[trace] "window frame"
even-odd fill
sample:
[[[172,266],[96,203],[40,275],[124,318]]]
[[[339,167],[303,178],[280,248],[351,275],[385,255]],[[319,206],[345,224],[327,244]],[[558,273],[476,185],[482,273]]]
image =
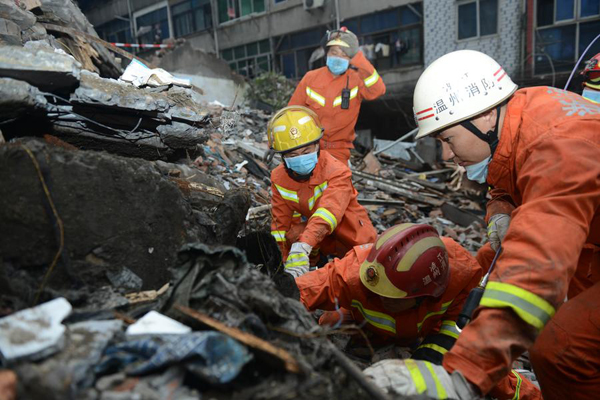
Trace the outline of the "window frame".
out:
[[[227,62],[231,69],[237,73],[248,78],[252,78],[259,74],[258,68],[259,62],[258,60],[264,57],[267,57],[268,67],[268,71],[259,71],[262,72],[268,72],[273,70],[273,59],[270,44],[267,52],[261,52],[261,43],[266,41],[269,42],[269,38],[260,40],[239,45],[225,49],[220,51],[220,58]],[[239,63],[248,63],[250,60],[256,72],[251,77],[246,71],[246,74],[242,73],[239,67]],[[253,55],[248,55],[248,47],[256,44],[257,53]],[[239,58],[235,57],[236,49],[241,47],[243,48],[244,56]],[[231,58],[227,59],[223,54],[227,52],[231,53]],[[231,66],[235,64],[235,68]],[[247,65],[243,68],[247,68]]]
[[[133,14],[134,32],[136,35],[139,30],[138,24],[137,22],[138,18],[142,17],[148,14],[159,10],[166,7],[167,15],[167,23],[169,31],[167,37],[168,38],[174,38],[171,14],[171,8],[167,0],[165,0],[134,12]],[[137,43],[139,39],[137,36],[134,39]]]
[[[213,28],[213,21],[212,14],[214,10],[212,8],[212,2],[209,0],[202,4],[198,7],[194,8],[193,5],[194,0],[185,0],[176,4],[170,5],[171,11],[170,10],[173,28],[173,37],[184,37],[198,33],[210,30]],[[193,28],[191,32],[185,34],[179,35],[179,32],[177,32],[177,26],[176,19],[185,15],[191,15],[191,17]],[[198,29],[196,17],[196,11],[203,10],[205,20],[207,15],[204,10],[207,5],[210,11],[207,27],[200,29]],[[186,11],[178,13],[174,13],[173,11],[176,7],[180,6],[185,3],[190,3],[190,9]]]
[[[500,20],[499,17],[500,0],[497,0],[496,7],[496,31],[497,32],[485,35],[481,35],[481,27],[480,0],[457,0],[455,9],[456,31],[456,42],[460,43],[468,41],[476,40],[484,38],[488,38],[499,35]],[[471,4],[472,3],[476,3],[476,35],[466,38],[459,38],[459,26],[460,22],[459,15],[459,10],[460,6]]]
[[[539,0],[535,0],[533,9],[534,17],[534,22],[533,31],[534,29],[533,45],[534,53],[532,54],[533,60],[533,74],[537,76],[546,75],[552,72],[537,72],[536,69],[537,64],[536,55],[541,55],[544,53],[537,53],[539,42],[539,32],[546,30],[567,27],[571,25],[575,25],[575,29],[574,56],[572,61],[574,65],[580,56],[580,48],[581,24],[592,22],[600,22],[600,9],[598,14],[589,16],[581,17],[581,0],[574,0],[574,19],[556,21],[556,14],[557,0],[554,0],[554,7],[553,24],[550,25],[538,26],[538,10]],[[565,71],[555,71],[555,73],[562,73]],[[551,58],[549,54],[545,53],[549,57]]]
[[[242,0],[216,0],[217,5],[216,16],[219,26],[224,25],[247,18],[251,18],[259,15],[266,14],[268,8],[266,2],[270,0],[262,0],[264,5],[264,10],[260,11],[254,11],[254,5],[255,0],[249,0],[252,10],[250,13],[242,15]],[[227,21],[220,21],[219,4],[220,1],[224,1],[226,2],[233,1],[237,3],[236,11],[239,10],[240,15],[232,19],[228,19]]]

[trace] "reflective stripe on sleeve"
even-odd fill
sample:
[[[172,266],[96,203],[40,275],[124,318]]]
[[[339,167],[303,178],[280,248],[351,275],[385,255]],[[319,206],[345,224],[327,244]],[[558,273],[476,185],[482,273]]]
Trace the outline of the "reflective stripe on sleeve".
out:
[[[440,315],[445,313],[453,301],[453,300],[450,301],[442,304],[441,308],[439,311],[431,312],[425,315],[425,316],[421,322],[417,324],[417,327],[420,332],[421,329],[423,324],[428,318],[433,316],[436,315]]]
[[[377,71],[375,70],[374,70],[373,74],[364,80],[366,87],[369,87],[373,85],[377,82],[380,77]]]
[[[277,242],[282,242],[286,241],[285,234],[286,236],[286,231],[271,231],[272,236],[274,237]]]
[[[319,217],[326,221],[330,226],[331,232],[332,234],[336,228],[338,223],[337,220],[333,214],[325,208],[318,208],[315,212],[311,217],[312,218]]]
[[[516,376],[517,380],[516,386],[515,389],[515,393],[512,399],[513,400],[519,400],[520,398],[520,390],[522,383],[522,378],[514,369],[510,371]]]
[[[428,348],[438,352],[442,354],[442,355],[446,353],[449,350],[443,347],[432,343],[428,343],[428,344],[421,345],[416,349]]]
[[[447,395],[446,391],[442,385],[429,362],[421,362],[417,363],[415,360],[407,359],[405,363],[417,390],[419,394],[425,393],[429,396],[436,399],[446,399]]]
[[[540,330],[541,330],[555,313],[555,308],[547,301],[531,292],[510,284],[498,282],[489,282],[486,287],[480,305],[485,307],[494,308],[511,308],[521,319]]]
[[[361,303],[357,300],[352,300],[351,306],[357,308],[362,315],[368,323],[380,329],[396,334],[396,322],[394,318],[386,314],[376,311],[365,309]]]
[[[440,330],[440,334],[443,334],[454,338],[457,339],[460,334],[460,330],[459,330],[455,321],[447,320],[443,321]]]
[[[285,268],[291,268],[301,266],[308,266],[308,259],[306,255],[302,254],[298,253],[300,254],[295,254],[289,255],[285,264]]]
[[[351,90],[349,99],[351,100],[355,98],[357,96],[359,88],[356,86]],[[333,107],[335,107],[341,105],[342,101],[342,97],[341,96],[337,96],[339,97],[336,97],[333,103]]]
[[[275,185],[282,198],[286,199],[287,200],[292,201],[296,203],[299,203],[299,199],[297,193],[297,192],[285,189],[280,186],[276,184]]]
[[[327,187],[328,182],[326,180],[325,182],[319,185],[314,188],[314,196],[312,197],[308,200],[309,210],[313,209],[315,204],[319,197],[321,197],[323,193]]]
[[[294,211],[292,217],[293,218],[298,218],[302,216],[301,213],[300,213],[296,211]]]
[[[317,102],[322,106],[324,107],[325,105],[325,98],[307,86],[306,89],[306,93],[309,97]]]

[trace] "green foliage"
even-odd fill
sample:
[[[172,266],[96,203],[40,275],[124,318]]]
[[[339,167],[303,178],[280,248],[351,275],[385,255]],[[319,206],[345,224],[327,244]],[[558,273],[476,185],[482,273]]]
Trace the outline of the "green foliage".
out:
[[[285,107],[290,99],[295,89],[294,83],[289,80],[284,76],[275,72],[265,72],[249,82],[249,88],[247,92],[247,98],[251,101],[259,103],[263,103],[271,107],[275,110]]]

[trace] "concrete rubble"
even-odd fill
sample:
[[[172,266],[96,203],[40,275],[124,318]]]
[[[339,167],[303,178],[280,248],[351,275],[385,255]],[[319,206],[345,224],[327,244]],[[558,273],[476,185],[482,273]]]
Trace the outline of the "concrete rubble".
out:
[[[75,398],[92,400],[233,398],[237,399],[322,398],[361,399],[369,392],[347,365],[367,366],[370,361],[407,354],[401,349],[384,349],[374,354],[342,353],[350,335],[335,334],[333,346],[327,337],[333,335],[297,302],[297,288],[281,270],[281,255],[270,233],[270,172],[281,160],[266,163],[266,126],[271,114],[242,105],[228,107],[201,99],[201,89],[169,86],[139,88],[119,80],[124,66],[99,42],[64,33],[55,26],[66,27],[98,38],[90,24],[71,0],[39,0],[23,2],[0,0],[0,232],[4,233],[0,245],[0,389],[30,400]],[[392,150],[378,153],[362,143],[363,154],[353,153],[352,162],[354,184],[378,231],[401,222],[429,223],[474,253],[485,241],[482,188],[465,182],[460,168],[435,162],[435,147],[399,145],[413,155],[407,160]],[[18,348],[6,349],[14,319],[59,300],[67,307],[41,326],[37,348],[13,354]]]

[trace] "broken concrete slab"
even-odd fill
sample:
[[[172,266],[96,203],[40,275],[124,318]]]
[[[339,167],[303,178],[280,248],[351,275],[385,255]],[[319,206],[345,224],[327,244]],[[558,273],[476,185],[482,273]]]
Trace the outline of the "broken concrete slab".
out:
[[[82,71],[79,86],[71,96],[70,100],[72,104],[95,105],[110,108],[114,111],[120,109],[134,111],[155,116],[162,112],[166,112],[169,108],[169,103],[165,95],[136,88],[131,85],[112,79],[106,79],[102,78],[96,74],[88,71]]]
[[[35,15],[28,11],[22,9],[16,4],[14,0],[0,0],[0,18],[6,19],[11,21],[15,23],[19,26],[20,30],[24,30],[28,29],[36,23],[36,19]]]
[[[0,78],[0,120],[4,120],[16,118],[25,115],[31,115],[32,113],[45,114],[45,109],[47,102],[45,98],[36,87],[32,86],[25,82],[8,78]]]
[[[70,0],[39,0],[43,14],[44,21],[62,26],[66,26],[94,37],[98,37],[97,33],[74,1]],[[88,45],[91,46],[96,54],[90,59],[99,70],[102,76],[110,78],[118,78],[122,72],[122,68],[113,55],[107,48],[96,42],[89,42]],[[61,36],[55,32],[56,36]]]
[[[6,19],[0,18],[0,39],[7,43],[11,44],[11,40],[16,44],[21,44],[21,29],[17,24],[12,21]]]
[[[28,82],[44,91],[59,92],[67,92],[74,88],[78,84],[80,75],[80,65],[74,58],[67,55],[57,53],[51,50],[40,48],[31,49],[14,46],[0,46],[0,77],[7,77]]]
[[[187,197],[173,181],[162,173],[153,162],[116,156],[106,153],[72,150],[51,146],[37,139],[23,140],[19,142],[0,146],[0,232],[12,232],[0,242],[0,258],[5,259],[4,273],[18,271],[31,277],[28,285],[23,285],[14,296],[26,299],[38,288],[42,277],[59,249],[54,227],[56,216],[47,207],[47,198],[33,162],[23,145],[29,149],[39,164],[45,178],[45,183],[64,228],[64,252],[47,284],[56,294],[63,291],[83,303],[92,294],[84,287],[98,288],[111,285],[106,271],[119,272],[125,266],[143,280],[142,290],[157,289],[169,281],[170,275],[165,267],[174,264],[179,247],[188,242],[221,243],[234,240],[244,221],[250,196],[243,189],[230,193],[219,203],[198,201],[195,211]],[[11,293],[13,288],[0,284],[0,292]],[[115,300],[110,300],[110,304],[121,304]]]

